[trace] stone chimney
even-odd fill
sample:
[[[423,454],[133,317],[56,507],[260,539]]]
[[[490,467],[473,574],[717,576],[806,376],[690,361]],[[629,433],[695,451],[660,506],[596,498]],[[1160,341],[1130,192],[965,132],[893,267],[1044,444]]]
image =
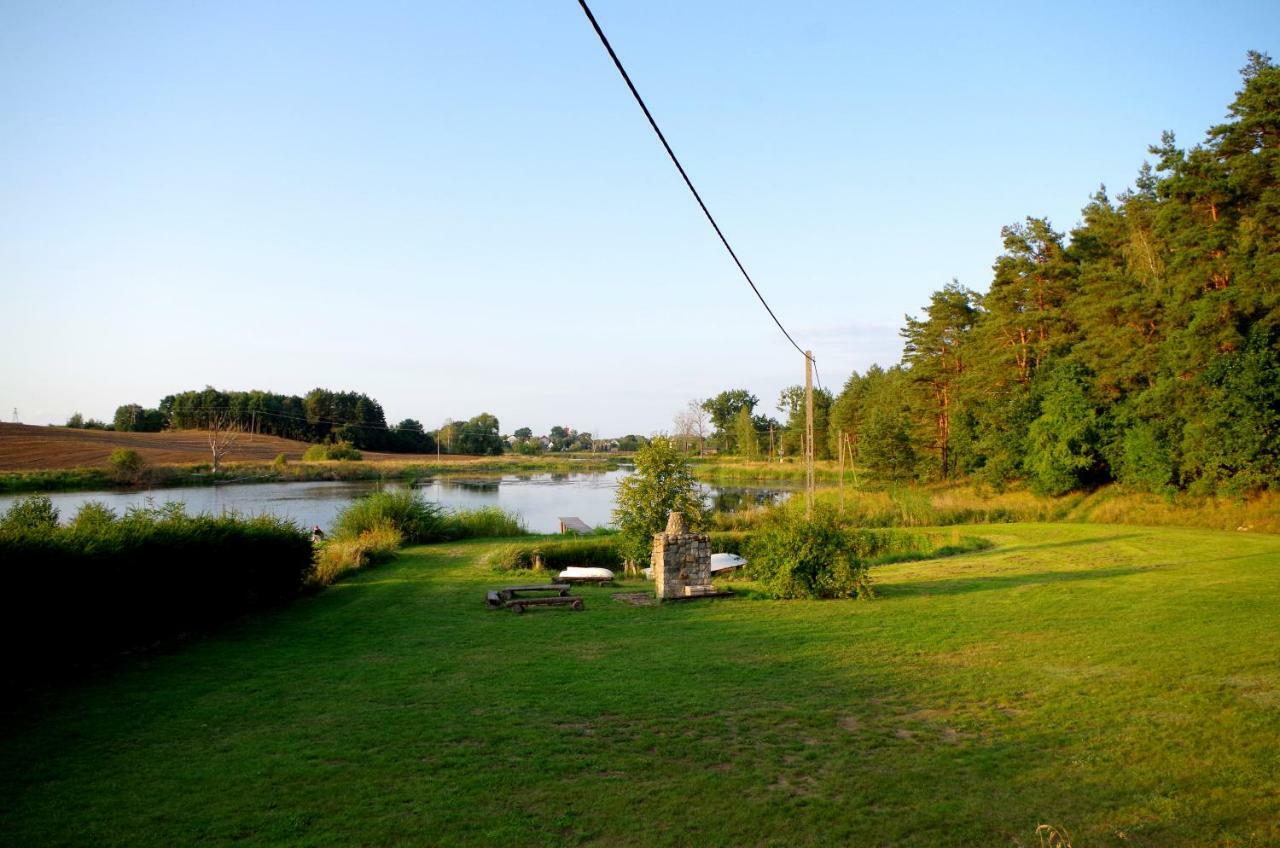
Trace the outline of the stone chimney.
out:
[[[694,596],[713,592],[710,580],[710,545],[708,533],[690,533],[685,518],[680,512],[672,511],[669,516],[666,531],[654,535],[651,559],[656,595],[659,600],[670,598]]]

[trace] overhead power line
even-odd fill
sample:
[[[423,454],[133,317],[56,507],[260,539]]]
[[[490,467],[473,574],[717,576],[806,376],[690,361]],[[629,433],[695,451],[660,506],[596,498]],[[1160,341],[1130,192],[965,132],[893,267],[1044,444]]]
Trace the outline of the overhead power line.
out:
[[[765,299],[740,260],[683,167],[610,43],[585,0],[579,0],[580,5],[629,89],[667,153],[717,235],[745,279],[778,328],[792,345],[816,366],[816,359],[799,345],[783,325]]]

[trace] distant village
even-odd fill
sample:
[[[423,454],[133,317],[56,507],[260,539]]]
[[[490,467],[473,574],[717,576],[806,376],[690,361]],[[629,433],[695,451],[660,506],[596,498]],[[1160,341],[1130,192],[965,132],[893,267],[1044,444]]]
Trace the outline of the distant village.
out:
[[[627,451],[633,451],[649,440],[645,436],[629,435],[616,438],[596,438],[589,432],[579,431],[571,427],[553,426],[546,435],[534,435],[529,427],[520,428],[504,438],[507,448],[510,452],[528,455],[551,452],[587,451],[599,453]]]

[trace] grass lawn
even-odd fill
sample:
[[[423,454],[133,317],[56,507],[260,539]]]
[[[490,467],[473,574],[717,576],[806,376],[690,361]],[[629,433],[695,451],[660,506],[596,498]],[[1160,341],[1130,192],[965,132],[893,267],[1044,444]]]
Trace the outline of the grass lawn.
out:
[[[1094,525],[1003,525],[961,528],[998,544],[986,553],[877,568],[877,601],[782,602],[749,598],[647,608],[614,603],[609,589],[583,588],[588,611],[534,610],[523,616],[483,609],[483,589],[511,581],[477,566],[485,541],[421,548],[278,612],[261,615],[164,654],[128,659],[88,681],[6,703],[0,747],[0,841],[7,845],[672,845],[1035,846],[1041,822],[1066,828],[1074,846],[1271,846],[1280,844],[1280,536]]]

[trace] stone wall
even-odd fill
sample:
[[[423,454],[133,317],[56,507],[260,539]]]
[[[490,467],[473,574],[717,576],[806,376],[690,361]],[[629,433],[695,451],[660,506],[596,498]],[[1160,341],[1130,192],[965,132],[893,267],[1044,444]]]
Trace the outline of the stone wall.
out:
[[[658,599],[689,596],[712,591],[710,579],[710,542],[707,533],[689,533],[682,514],[674,512],[670,515],[666,531],[654,535],[651,559],[655,584],[655,593]]]

